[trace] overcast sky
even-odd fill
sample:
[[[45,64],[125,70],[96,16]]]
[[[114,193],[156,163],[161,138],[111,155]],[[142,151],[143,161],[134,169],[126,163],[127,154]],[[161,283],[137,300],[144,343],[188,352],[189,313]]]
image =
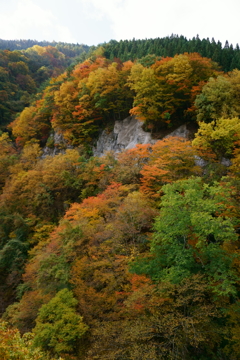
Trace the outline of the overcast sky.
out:
[[[240,23],[239,19],[240,9],[240,0],[221,1],[217,0],[0,0],[0,38],[5,40],[14,39],[30,39],[79,43],[90,45],[97,45],[111,40],[130,39],[134,38],[139,39],[163,37],[173,34],[183,35],[189,39],[199,34],[200,38],[214,37],[215,41],[219,40],[224,44],[227,39],[235,48],[236,43],[240,43]]]

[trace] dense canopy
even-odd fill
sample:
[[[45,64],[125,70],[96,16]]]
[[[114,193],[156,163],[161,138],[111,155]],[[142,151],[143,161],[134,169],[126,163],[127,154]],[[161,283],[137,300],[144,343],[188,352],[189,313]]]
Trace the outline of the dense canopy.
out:
[[[66,68],[71,52],[77,49],[58,44],[33,44],[25,50],[0,50],[0,57],[0,282],[1,311],[0,334],[0,354],[2,359],[91,360],[95,359],[170,360],[236,360],[240,358],[239,332],[240,286],[239,218],[240,164],[240,113],[239,100],[240,76],[239,49],[223,48],[213,41],[187,40],[181,37],[153,40],[112,42],[91,50]],[[121,121],[129,115],[140,119],[143,128],[151,133],[153,141],[118,153],[107,152],[103,157],[93,156],[92,148],[101,132],[111,133],[116,120]],[[188,128],[189,138],[168,135],[182,124]]]

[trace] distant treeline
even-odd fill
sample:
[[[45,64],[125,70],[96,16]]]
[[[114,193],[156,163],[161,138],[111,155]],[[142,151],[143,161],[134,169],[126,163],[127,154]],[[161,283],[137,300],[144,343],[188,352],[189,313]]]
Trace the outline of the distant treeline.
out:
[[[149,54],[154,54],[158,56],[168,57],[172,57],[177,54],[182,54],[186,52],[190,53],[197,52],[202,56],[210,58],[221,66],[224,72],[231,71],[236,68],[240,70],[240,51],[238,43],[235,47],[226,40],[224,47],[220,41],[215,41],[212,37],[212,40],[206,39],[201,39],[197,36],[189,40],[185,36],[172,35],[169,37],[140,40],[122,40],[120,41],[112,40],[108,43],[103,45],[105,50],[104,55],[110,59],[119,58],[123,61],[138,59]]]
[[[221,66],[223,71],[231,71],[236,68],[240,70],[240,51],[238,43],[234,48],[227,40],[224,45],[219,41],[215,42],[214,38],[201,39],[197,36],[189,40],[186,37],[173,34],[171,36],[162,38],[135,40],[137,39],[127,40],[119,40],[121,41],[112,40],[108,43],[100,44],[104,49],[104,56],[112,60],[115,58],[119,58],[123,61],[139,59],[149,54],[166,57],[168,56],[172,57],[177,54],[198,52],[202,56],[210,58]],[[35,45],[44,46],[53,46],[68,57],[77,57],[85,52],[88,53],[98,48],[94,46],[90,47],[88,45],[60,42],[52,41],[54,42],[31,40],[6,40],[0,39],[0,49],[17,50],[21,50],[26,49]]]
[[[81,44],[74,44],[62,42],[55,42],[31,40],[30,39],[26,40],[6,40],[0,39],[0,49],[2,50],[7,49],[12,51],[15,50],[22,50],[27,49],[34,46],[34,45],[38,45],[43,47],[47,46],[51,46],[55,47],[61,52],[67,56],[70,57],[75,57],[80,55],[84,52],[88,52],[89,48],[91,48],[87,45]]]

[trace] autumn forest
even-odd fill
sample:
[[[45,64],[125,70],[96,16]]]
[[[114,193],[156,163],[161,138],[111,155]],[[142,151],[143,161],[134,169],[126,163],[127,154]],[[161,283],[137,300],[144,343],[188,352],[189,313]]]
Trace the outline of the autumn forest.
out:
[[[159,39],[114,41],[90,47],[77,44],[35,42],[31,40],[0,41],[0,359],[5,360],[240,360],[240,221],[239,210],[240,186],[240,48],[213,40],[195,38],[188,40],[181,35]],[[151,134],[153,142],[117,152],[109,151],[100,157],[94,156],[93,148],[102,132],[111,133],[116,120],[121,121],[130,116],[137,118],[145,131]],[[188,137],[171,136],[172,131],[183,125],[188,129]]]

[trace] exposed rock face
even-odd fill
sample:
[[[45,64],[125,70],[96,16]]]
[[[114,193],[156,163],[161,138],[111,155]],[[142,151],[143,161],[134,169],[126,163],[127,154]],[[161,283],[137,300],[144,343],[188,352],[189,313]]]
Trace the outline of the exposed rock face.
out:
[[[185,124],[183,125],[182,125],[170,133],[169,135],[165,136],[165,138],[172,136],[176,136],[185,138],[187,139],[189,137],[190,133]]]
[[[133,148],[138,144],[153,144],[158,140],[154,140],[149,132],[145,132],[142,128],[143,123],[136,118],[137,117],[131,116],[122,121],[116,121],[115,123],[113,132],[108,133],[104,130],[100,136],[95,147],[93,148],[93,152],[94,156],[103,156],[105,152],[109,151],[120,152],[124,149],[129,149]],[[178,136],[188,138],[189,132],[186,127],[186,125],[183,125],[165,137],[172,136]]]
[[[145,132],[142,128],[143,123],[134,116],[130,116],[122,121],[115,121],[113,132],[107,132],[105,129],[100,135],[94,148],[93,146],[93,155],[100,157],[104,155],[107,151],[111,151],[118,153],[125,149],[132,149],[138,144],[154,144],[157,140],[152,138],[151,134],[149,132]],[[50,137],[51,147],[46,146],[42,149],[43,151],[41,158],[45,158],[47,156],[54,156],[60,153],[64,154],[67,149],[73,149],[74,147],[67,144],[61,133],[56,132]],[[187,129],[186,125],[182,125],[161,139],[173,136],[179,136],[188,139],[190,135],[190,131]],[[196,155],[195,160],[195,164],[203,168],[209,163],[207,161]],[[231,161],[229,159],[223,158],[221,164],[227,167],[231,166]]]
[[[198,156],[195,156],[195,163],[196,165],[201,167],[203,168],[207,166],[208,165],[208,161],[205,160]],[[224,166],[227,167],[231,166],[232,165],[231,160],[226,158],[222,158],[220,162],[219,163]]]
[[[98,140],[96,145],[93,149],[94,156],[103,156],[106,151],[120,152],[124,149],[130,149],[134,147],[138,144],[154,143],[154,140],[152,140],[150,133],[145,132],[142,128],[142,122],[137,119],[133,116],[127,118],[122,121],[116,121],[115,123],[113,132],[107,134],[105,130],[103,131]]]
[[[66,149],[71,149],[74,147],[67,144],[61,133],[55,132],[51,136],[50,134],[52,145],[51,147],[45,146],[42,150],[43,152],[41,158],[45,158],[47,156],[53,156],[57,155],[61,153],[65,153]]]
[[[208,162],[200,157],[199,156],[195,156],[195,163],[196,165],[202,167],[203,169],[206,165],[207,167]]]
[[[133,148],[138,144],[154,144],[157,140],[153,139],[150,133],[143,130],[142,127],[143,123],[134,116],[130,116],[122,121],[115,121],[114,127],[113,131],[109,133],[105,130],[101,133],[98,139],[95,147],[93,147],[93,155],[101,157],[108,151],[112,151],[116,153],[120,152],[125,149],[129,149]],[[47,156],[54,156],[60,153],[65,153],[66,149],[70,149],[74,147],[69,145],[64,139],[61,133],[56,132],[52,134],[50,139],[51,147],[47,146],[43,147],[43,153],[41,157],[44,158]],[[174,136],[178,136],[188,138],[189,132],[186,127],[186,125],[182,125],[164,137]]]
[[[125,149],[129,149],[133,148],[138,144],[143,144],[152,143],[154,142],[151,137],[151,133],[145,132],[142,128],[143,123],[133,116],[134,117],[129,117],[122,121],[116,121],[115,124],[114,129],[114,133],[117,134],[117,143],[121,148]]]
[[[106,151],[120,152],[124,149],[129,149],[133,148],[138,144],[154,143],[155,142],[152,138],[150,133],[146,132],[142,129],[142,122],[135,118],[130,116],[122,121],[116,121],[115,123],[113,132],[109,133],[109,134],[104,130],[100,136],[95,147],[93,149],[94,156],[103,156]]]
[[[221,163],[223,165],[227,167],[231,166],[232,165],[231,160],[226,158],[222,158]]]

